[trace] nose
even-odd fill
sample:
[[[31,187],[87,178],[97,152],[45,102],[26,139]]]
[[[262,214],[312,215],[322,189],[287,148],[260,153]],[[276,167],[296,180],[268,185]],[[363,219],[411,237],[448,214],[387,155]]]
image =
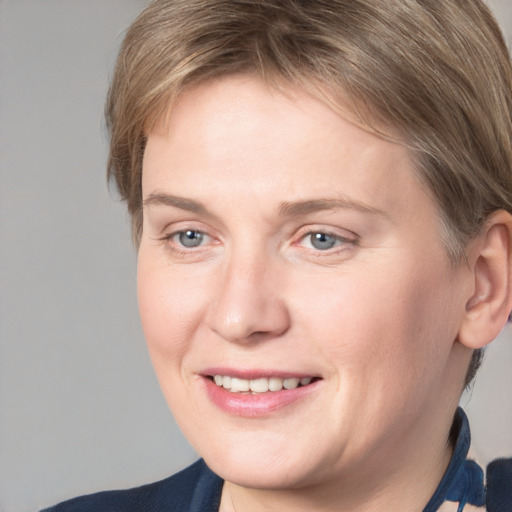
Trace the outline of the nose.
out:
[[[290,328],[290,315],[282,294],[282,275],[276,265],[272,265],[267,259],[253,255],[249,257],[245,254],[226,262],[224,270],[219,273],[217,284],[217,292],[209,306],[206,318],[209,328],[225,340],[237,343],[252,343],[281,336]]]

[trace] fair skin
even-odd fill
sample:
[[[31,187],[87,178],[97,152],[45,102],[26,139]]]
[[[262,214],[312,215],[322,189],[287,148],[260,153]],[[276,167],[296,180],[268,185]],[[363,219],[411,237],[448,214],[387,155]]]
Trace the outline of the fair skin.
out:
[[[441,242],[436,205],[415,176],[411,156],[404,146],[386,141],[350,122],[349,108],[343,116],[300,90],[288,88],[285,94],[270,90],[256,78],[236,75],[189,89],[149,134],[143,164],[144,222],[138,262],[138,285],[141,316],[150,354],[165,397],[184,433],[209,466],[225,480],[220,511],[410,511],[423,509],[439,482],[451,456],[448,434],[471,352],[496,334],[479,306],[496,288],[488,260],[508,246],[509,232],[500,216],[471,248],[466,265],[452,265]],[[294,389],[256,393],[227,391],[222,376],[278,383],[303,377],[305,385]],[[480,322],[486,338],[476,338],[469,322]],[[508,283],[499,302],[510,304]]]

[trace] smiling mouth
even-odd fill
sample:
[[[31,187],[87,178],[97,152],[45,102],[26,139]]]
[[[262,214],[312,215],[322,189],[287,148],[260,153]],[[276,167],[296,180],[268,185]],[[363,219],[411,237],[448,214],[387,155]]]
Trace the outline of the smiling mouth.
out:
[[[216,385],[232,393],[236,393],[257,394],[271,392],[276,392],[284,390],[292,390],[301,387],[305,387],[320,379],[316,377],[290,377],[284,378],[276,377],[249,379],[238,378],[225,375],[214,375],[209,377]]]

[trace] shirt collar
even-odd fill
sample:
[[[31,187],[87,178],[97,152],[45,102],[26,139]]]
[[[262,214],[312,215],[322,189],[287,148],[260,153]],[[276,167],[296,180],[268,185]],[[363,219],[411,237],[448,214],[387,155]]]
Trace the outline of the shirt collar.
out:
[[[463,410],[459,407],[456,412],[452,428],[451,435],[454,445],[452,457],[448,467],[438,487],[423,512],[436,512],[445,501],[458,502],[460,511],[467,504],[482,507],[485,503],[484,472],[476,462],[466,459],[471,441],[470,429],[468,419]]]

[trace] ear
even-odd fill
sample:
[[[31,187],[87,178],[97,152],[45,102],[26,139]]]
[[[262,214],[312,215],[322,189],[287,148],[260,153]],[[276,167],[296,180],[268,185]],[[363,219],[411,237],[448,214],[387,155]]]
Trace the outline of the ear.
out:
[[[512,237],[512,214],[500,209],[489,218],[480,234],[470,248],[471,277],[475,281],[472,295],[467,302],[463,321],[459,330],[458,340],[464,345],[472,349],[482,348],[497,337],[506,323],[512,308],[512,253],[511,249]]]

